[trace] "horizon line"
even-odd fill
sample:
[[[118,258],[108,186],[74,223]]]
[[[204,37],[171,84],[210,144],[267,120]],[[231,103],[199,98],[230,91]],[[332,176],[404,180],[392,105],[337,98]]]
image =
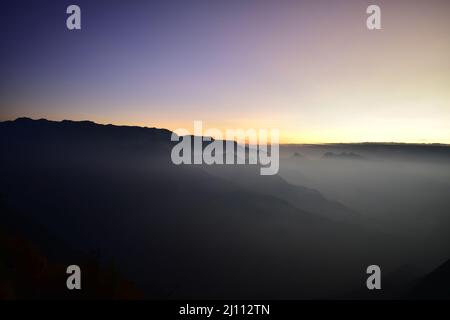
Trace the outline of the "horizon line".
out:
[[[25,116],[21,116],[14,119],[4,119],[0,118],[0,123],[9,122],[15,122],[19,120],[42,121],[53,122],[57,123],[66,122],[84,123],[88,122],[96,125],[103,126],[109,126],[122,127],[137,128],[148,129],[165,130],[173,133],[175,131],[164,127],[160,127],[143,125],[127,124],[123,124],[107,122],[99,122],[92,120],[87,119],[81,120],[75,120],[67,119],[57,120],[46,118],[34,118]],[[396,145],[408,145],[437,146],[445,146],[450,147],[450,143],[432,142],[415,142],[393,141],[356,141],[346,142],[342,141],[340,142],[280,142],[279,145],[291,146],[300,145],[334,145],[357,144],[373,144]]]

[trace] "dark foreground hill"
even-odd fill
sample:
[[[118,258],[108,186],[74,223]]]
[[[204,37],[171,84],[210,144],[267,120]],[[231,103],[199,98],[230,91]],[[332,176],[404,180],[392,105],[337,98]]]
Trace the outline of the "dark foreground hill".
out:
[[[358,214],[337,203],[329,201],[313,190],[289,185],[278,176],[264,179],[253,166],[230,166],[225,176],[203,166],[174,166],[170,159],[171,143],[169,130],[147,128],[107,126],[83,122],[19,119],[14,121],[0,123],[0,189],[3,205],[0,218],[6,230],[30,242],[58,264],[81,264],[82,257],[95,252],[101,263],[113,264],[119,273],[149,298],[320,298],[336,297],[365,285],[365,268],[375,261],[388,269],[402,259],[401,240],[369,229],[352,220]],[[41,286],[30,290],[39,296]],[[18,261],[7,261],[14,266]]]
[[[427,275],[421,278],[414,286],[409,293],[408,298],[415,299],[450,299],[450,260],[448,260]]]

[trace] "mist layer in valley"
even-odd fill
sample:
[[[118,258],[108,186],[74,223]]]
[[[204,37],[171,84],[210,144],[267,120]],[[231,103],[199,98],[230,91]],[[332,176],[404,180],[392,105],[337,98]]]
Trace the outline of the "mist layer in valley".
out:
[[[349,144],[284,146],[279,175],[291,184],[304,186],[318,190],[326,197],[337,201],[357,211],[365,222],[387,233],[401,237],[410,245],[403,249],[410,254],[411,262],[425,268],[429,268],[445,259],[449,251],[450,210],[450,147],[443,145],[373,144]]]

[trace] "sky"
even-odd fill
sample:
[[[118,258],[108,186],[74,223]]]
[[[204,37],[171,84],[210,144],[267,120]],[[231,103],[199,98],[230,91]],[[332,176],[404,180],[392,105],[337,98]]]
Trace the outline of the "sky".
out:
[[[272,0],[183,1],[49,0],[32,1],[2,0],[0,26],[0,121],[24,116],[34,118],[88,120],[103,123],[192,130],[194,120],[203,120],[203,128],[234,129],[278,128],[283,143],[381,142],[450,143],[450,1],[431,0],[427,1],[403,0],[387,1],[341,0],[317,1]],[[71,31],[66,28],[66,7],[75,3],[81,7],[82,30]],[[368,30],[366,26],[366,8],[371,3],[381,7],[382,30]]]

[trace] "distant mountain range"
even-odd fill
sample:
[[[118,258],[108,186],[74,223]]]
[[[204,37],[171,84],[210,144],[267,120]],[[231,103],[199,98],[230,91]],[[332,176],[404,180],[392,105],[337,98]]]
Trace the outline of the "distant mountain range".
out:
[[[330,152],[326,152],[323,156],[323,158],[330,159],[334,158],[335,159],[353,159],[351,160],[360,159],[365,159],[362,156],[353,152],[342,152],[338,153]]]
[[[339,297],[360,285],[361,272],[369,262],[375,260],[388,265],[395,260],[399,251],[395,238],[360,224],[359,214],[341,204],[327,199],[315,190],[289,184],[279,176],[263,177],[256,166],[176,166],[170,161],[171,132],[163,129],[102,125],[88,122],[34,120],[22,118],[0,123],[0,176],[0,188],[3,228],[29,241],[57,263],[75,263],[84,255],[97,252],[101,262],[113,261],[118,271],[149,298],[275,298],[282,299]]]

